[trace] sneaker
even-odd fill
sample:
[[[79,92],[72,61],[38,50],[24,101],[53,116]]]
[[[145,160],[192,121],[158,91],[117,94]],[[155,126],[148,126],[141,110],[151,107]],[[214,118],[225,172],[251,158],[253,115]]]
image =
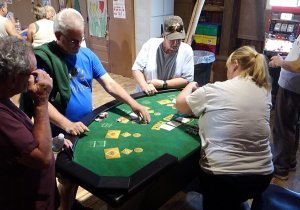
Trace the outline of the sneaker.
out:
[[[285,175],[274,173],[273,176],[274,177],[278,179],[284,180],[288,180],[288,175],[289,174]]]

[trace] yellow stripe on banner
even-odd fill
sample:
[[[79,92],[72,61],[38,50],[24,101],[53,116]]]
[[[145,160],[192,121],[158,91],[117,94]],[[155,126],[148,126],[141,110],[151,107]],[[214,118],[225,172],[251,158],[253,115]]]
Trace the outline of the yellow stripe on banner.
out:
[[[66,7],[69,8],[73,8],[73,4],[72,0],[66,0]]]

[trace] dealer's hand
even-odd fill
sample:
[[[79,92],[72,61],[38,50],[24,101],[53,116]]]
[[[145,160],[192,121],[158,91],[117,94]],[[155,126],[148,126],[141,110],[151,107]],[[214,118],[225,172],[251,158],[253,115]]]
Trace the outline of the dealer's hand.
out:
[[[148,95],[153,95],[158,92],[155,87],[152,83],[148,82],[146,86],[144,88],[143,86],[143,91]]]
[[[88,127],[81,122],[80,121],[78,122],[70,122],[68,126],[65,129],[65,131],[69,134],[75,135],[79,135],[87,131],[89,131]]]
[[[131,107],[133,111],[139,118],[143,123],[150,123],[151,120],[150,115],[147,109],[147,108],[136,102],[132,107]]]

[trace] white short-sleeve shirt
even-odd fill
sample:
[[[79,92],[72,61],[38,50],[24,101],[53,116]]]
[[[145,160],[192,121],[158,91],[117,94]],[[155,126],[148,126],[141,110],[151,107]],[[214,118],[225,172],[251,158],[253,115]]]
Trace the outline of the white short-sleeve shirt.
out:
[[[284,70],[286,69],[281,68],[280,76],[278,82],[279,86],[290,91],[300,94],[300,73],[296,73],[288,71]],[[297,59],[300,55],[300,36],[298,36],[298,37],[293,44],[292,48],[290,52],[285,59],[287,61],[293,61]]]
[[[156,58],[157,50],[159,46],[164,40],[163,38],[151,38],[143,45],[140,51],[137,56],[132,68],[133,71],[142,71],[145,77],[146,81],[156,79],[161,79],[157,77],[157,67]],[[182,42],[178,50],[178,54],[176,60],[176,66],[175,73],[173,78],[181,77],[189,81],[193,81],[194,77],[194,60],[193,51],[190,45]],[[142,90],[138,85],[137,90],[138,92]]]
[[[200,165],[205,170],[214,174],[269,174],[273,172],[272,156],[269,141],[271,134],[269,122],[271,105],[271,93],[264,88],[260,88],[249,78],[236,77],[224,82],[217,82],[213,84],[208,84],[198,89],[185,99],[194,114],[199,117],[199,134],[202,140],[202,145]]]

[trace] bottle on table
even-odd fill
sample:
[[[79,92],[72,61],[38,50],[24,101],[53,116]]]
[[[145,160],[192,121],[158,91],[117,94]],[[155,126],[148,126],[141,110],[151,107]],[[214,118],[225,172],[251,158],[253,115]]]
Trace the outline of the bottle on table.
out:
[[[18,33],[19,33],[23,30],[21,28],[21,24],[19,20],[19,19],[16,19],[15,27]]]
[[[64,145],[64,134],[60,133],[60,134],[52,139],[52,150],[54,153],[56,159],[57,153],[59,153],[61,151]]]

